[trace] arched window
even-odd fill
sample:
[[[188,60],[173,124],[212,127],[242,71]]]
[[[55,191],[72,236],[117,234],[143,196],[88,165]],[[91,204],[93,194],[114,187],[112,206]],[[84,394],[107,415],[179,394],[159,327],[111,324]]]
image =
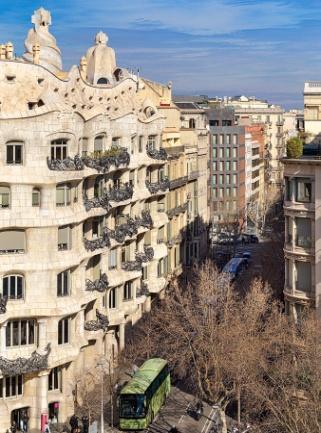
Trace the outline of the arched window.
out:
[[[40,207],[41,201],[41,196],[40,189],[38,188],[33,188],[32,193],[32,206],[35,207]]]
[[[109,80],[107,78],[103,77],[102,77],[97,80],[97,84],[101,85],[105,85],[109,84]]]
[[[195,129],[196,125],[195,123],[195,119],[194,118],[190,118],[192,119],[189,119],[189,128],[191,129]]]
[[[24,277],[21,275],[17,275],[13,274],[11,275],[7,275],[3,277],[2,282],[2,296],[7,298],[10,299],[23,299],[24,295]]]
[[[5,185],[0,185],[0,208],[9,208],[10,206],[10,187]]]
[[[25,241],[25,230],[4,230],[0,232],[0,254],[15,254],[24,253],[26,248]]]
[[[56,139],[58,140],[53,140],[51,143],[51,158],[52,160],[59,159],[57,160],[62,160],[67,158],[67,140],[65,139]]]
[[[104,139],[104,135],[98,135],[100,136],[96,136],[94,140],[94,152],[101,153],[103,150]]]

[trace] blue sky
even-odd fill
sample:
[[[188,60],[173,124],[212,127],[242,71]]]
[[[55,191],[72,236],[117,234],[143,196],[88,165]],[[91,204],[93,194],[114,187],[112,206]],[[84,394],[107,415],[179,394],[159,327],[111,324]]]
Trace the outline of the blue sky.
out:
[[[267,98],[288,108],[303,107],[303,81],[321,79],[321,0],[131,0],[45,0],[41,1],[21,0],[0,0],[0,42],[13,41],[18,55],[23,53],[23,42],[30,26],[30,18],[34,10],[41,6],[51,10],[53,24],[51,28],[63,53],[64,68],[68,69],[73,64],[78,63],[80,58],[92,44],[96,32],[102,30],[108,33],[110,45],[115,48],[119,66],[141,69],[141,74],[147,78],[161,82],[173,81],[175,94],[190,94],[229,95],[244,94]]]

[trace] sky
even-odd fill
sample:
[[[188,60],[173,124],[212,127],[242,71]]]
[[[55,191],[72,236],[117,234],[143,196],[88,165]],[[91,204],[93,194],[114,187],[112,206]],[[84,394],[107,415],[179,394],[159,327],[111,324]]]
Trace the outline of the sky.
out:
[[[28,31],[31,27],[31,16],[36,9],[42,6],[51,11],[52,17],[51,33],[55,36],[63,55],[64,69],[68,69],[74,64],[78,64],[81,57],[93,43],[95,35],[100,29],[109,35],[109,45],[115,49],[119,66],[140,70],[140,74],[149,79],[163,83],[172,82],[174,94],[185,95],[206,94],[212,96],[254,95],[289,108],[302,108],[304,80],[321,80],[321,0],[315,0],[41,0],[0,0],[0,42],[13,41],[17,55],[21,55],[24,49],[23,44]]]

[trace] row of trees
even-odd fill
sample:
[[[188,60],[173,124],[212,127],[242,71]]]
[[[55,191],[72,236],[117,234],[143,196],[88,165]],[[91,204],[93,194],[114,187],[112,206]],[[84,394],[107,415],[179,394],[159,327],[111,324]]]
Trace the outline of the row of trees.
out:
[[[187,286],[176,281],[171,284],[168,296],[153,309],[153,314],[146,316],[134,331],[127,346],[126,355],[130,362],[139,364],[148,357],[159,356],[167,359],[171,365],[173,379],[201,398],[213,404],[219,403],[226,412],[236,415],[238,422],[250,422],[255,432],[272,433],[308,433],[321,431],[321,326],[311,311],[307,313],[299,328],[283,314],[281,304],[272,297],[269,288],[260,281],[254,281],[245,293],[241,294],[224,282],[211,263],[207,263],[193,271]]]

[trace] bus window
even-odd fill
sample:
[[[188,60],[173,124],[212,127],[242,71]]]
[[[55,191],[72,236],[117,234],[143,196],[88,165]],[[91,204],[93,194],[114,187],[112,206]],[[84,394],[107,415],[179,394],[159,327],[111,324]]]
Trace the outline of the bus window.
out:
[[[143,395],[121,395],[120,404],[120,416],[123,418],[134,418],[145,417],[145,396]]]

